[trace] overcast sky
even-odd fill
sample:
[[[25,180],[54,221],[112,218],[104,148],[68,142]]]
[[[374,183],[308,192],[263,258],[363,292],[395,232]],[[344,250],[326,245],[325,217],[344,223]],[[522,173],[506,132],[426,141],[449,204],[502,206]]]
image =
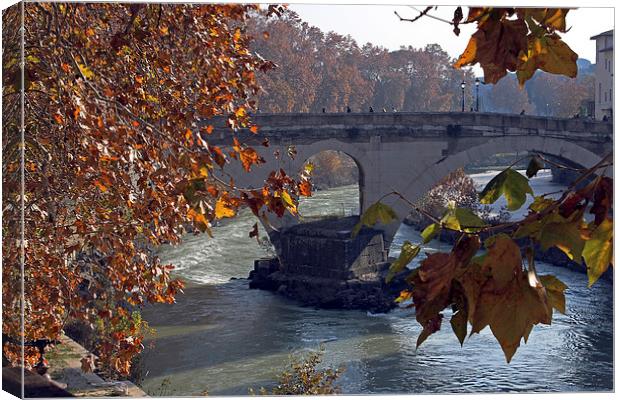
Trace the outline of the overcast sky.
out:
[[[412,18],[418,15],[418,11],[408,6],[372,5],[329,5],[289,4],[290,8],[298,13],[302,19],[324,31],[334,31],[340,34],[350,35],[361,45],[368,42],[385,47],[391,50],[397,49],[402,45],[420,48],[430,43],[437,43],[453,57],[457,58],[465,48],[469,38],[475,30],[475,24],[462,25],[460,37],[455,36],[450,25],[432,18],[424,17],[415,22],[401,22],[393,12],[397,11],[403,18]],[[585,7],[569,11],[567,15],[567,25],[572,28],[563,37],[570,47],[582,58],[595,62],[595,46],[590,37],[614,27],[614,8],[591,8]],[[428,14],[451,21],[455,7],[444,5]],[[420,11],[426,6],[417,6]],[[464,13],[468,13],[465,6]]]

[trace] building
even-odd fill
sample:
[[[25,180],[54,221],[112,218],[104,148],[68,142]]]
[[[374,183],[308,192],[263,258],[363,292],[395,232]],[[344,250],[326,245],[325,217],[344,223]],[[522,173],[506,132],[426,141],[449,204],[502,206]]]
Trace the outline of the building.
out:
[[[596,41],[596,51],[595,84],[595,118],[600,120],[605,118],[612,119],[613,115],[613,79],[614,63],[613,58],[614,54],[613,43],[613,30],[609,30],[589,38]]]

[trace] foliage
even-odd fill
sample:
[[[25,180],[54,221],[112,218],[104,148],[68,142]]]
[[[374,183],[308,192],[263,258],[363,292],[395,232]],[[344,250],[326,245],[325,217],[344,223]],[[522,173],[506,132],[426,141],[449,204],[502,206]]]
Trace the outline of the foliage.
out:
[[[570,9],[552,8],[512,8],[470,7],[467,18],[463,21],[463,14],[459,6],[455,11],[454,22],[456,35],[460,23],[477,23],[477,31],[472,35],[466,48],[454,65],[458,68],[479,63],[484,72],[485,83],[496,83],[510,71],[515,72],[521,87],[538,69],[554,74],[566,75],[573,78],[577,76],[577,54],[562,40],[557,32],[567,33],[565,18]]]
[[[465,340],[468,322],[471,326],[470,334],[478,333],[489,325],[509,363],[523,339],[526,343],[534,324],[551,324],[553,310],[564,313],[566,285],[554,276],[537,274],[533,256],[536,243],[544,249],[556,247],[577,263],[585,262],[590,286],[613,264],[613,221],[610,213],[613,202],[612,178],[597,174],[600,169],[610,165],[611,154],[596,165],[583,171],[579,178],[556,200],[543,195],[535,197],[528,181],[545,165],[543,155],[535,155],[530,162],[527,178],[509,167],[492,179],[480,193],[481,201],[492,204],[501,196],[506,196],[511,210],[516,210],[523,206],[527,194],[535,198],[529,206],[529,212],[522,220],[493,226],[486,225],[474,217],[470,210],[449,206],[441,219],[429,216],[435,221],[421,233],[425,244],[443,228],[458,233],[459,237],[450,253],[440,252],[429,254],[405,279],[412,286],[401,293],[397,301],[412,300],[412,306],[416,308],[416,319],[423,328],[416,342],[418,346],[441,327],[444,309],[452,308],[451,326],[460,343]],[[392,264],[388,278],[401,271],[419,252],[419,246],[407,242],[402,246],[401,257]],[[390,207],[378,201],[360,217],[364,224],[379,220],[376,210],[381,210],[382,215],[392,215]],[[522,252],[516,240],[524,238],[530,242]],[[480,238],[483,233],[488,236],[483,247]],[[408,202],[399,193],[391,193]],[[578,188],[589,179],[589,184]],[[527,266],[522,262],[525,255]]]
[[[393,51],[368,43],[363,46],[358,45],[351,37],[338,35],[334,32],[325,32],[302,21],[296,13],[288,9],[281,18],[253,18],[248,24],[248,29],[257,39],[252,46],[254,50],[277,64],[278,68],[258,75],[258,80],[264,90],[258,98],[261,111],[270,112],[321,112],[324,107],[327,112],[344,112],[348,106],[353,112],[366,111],[372,106],[376,112],[381,112],[383,108],[390,112],[394,108],[400,111],[447,111],[460,109],[460,83],[464,75],[452,67],[453,59],[437,44],[430,44],[420,50],[405,46]],[[473,73],[467,71],[465,79],[473,81]]]
[[[292,359],[289,370],[283,372],[279,377],[277,386],[273,387],[270,394],[264,387],[259,389],[259,395],[317,395],[336,394],[340,393],[340,388],[334,384],[344,371],[344,368],[319,370],[316,369],[322,361],[324,350],[323,346],[319,351],[314,351],[297,359]],[[249,391],[251,395],[257,394],[251,388]]]
[[[254,149],[236,139],[240,131],[258,133],[250,118],[259,88],[255,76],[274,66],[248,49],[252,39],[243,28],[250,15],[281,13],[281,7],[271,6],[262,11],[257,5],[67,3],[31,3],[15,5],[3,12],[3,267],[3,332],[14,338],[21,337],[20,314],[23,306],[25,340],[58,339],[66,322],[73,319],[101,325],[106,333],[97,348],[102,364],[113,366],[121,375],[129,372],[131,358],[142,349],[140,326],[129,317],[128,310],[152,302],[172,303],[184,284],[170,275],[173,265],[162,265],[150,250],[162,243],[177,243],[187,229],[209,231],[211,220],[234,216],[238,207],[247,206],[260,217],[294,211],[301,186],[308,195],[308,185],[287,176],[283,170],[273,172],[259,189],[238,188],[233,181],[221,181],[214,172],[238,161],[246,171],[263,161]],[[20,21],[23,14],[25,29],[25,80],[20,80]],[[231,135],[230,152],[207,143],[210,134]],[[20,132],[20,86],[24,85],[25,140],[22,144]],[[20,363],[20,349],[9,343],[2,350],[13,363]],[[38,359],[35,348],[25,348],[25,367],[31,367]],[[207,120],[218,115],[226,117],[228,129],[215,128]],[[95,254],[95,262],[79,263],[76,254]],[[25,302],[21,302],[22,277]],[[23,149],[25,162],[19,160]]]

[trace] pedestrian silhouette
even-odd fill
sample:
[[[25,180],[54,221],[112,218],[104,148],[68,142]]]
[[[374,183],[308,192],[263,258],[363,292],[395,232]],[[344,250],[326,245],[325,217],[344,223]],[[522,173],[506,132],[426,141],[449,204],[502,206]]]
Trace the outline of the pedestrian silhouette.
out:
[[[521,110],[520,115],[525,115],[525,111],[523,108],[522,111]]]
[[[326,110],[324,106],[322,109],[322,113],[326,113]]]
[[[351,113],[351,110],[349,106],[347,106],[346,112],[349,113]]]
[[[396,108],[393,106],[392,108],[392,112],[397,112]]]
[[[369,112],[372,112],[370,113],[374,112],[374,110],[372,106],[370,107],[369,108]]]
[[[604,115],[602,121],[608,121],[608,119],[607,115]]]
[[[383,107],[382,110],[382,112],[386,113],[387,111],[385,107]]]

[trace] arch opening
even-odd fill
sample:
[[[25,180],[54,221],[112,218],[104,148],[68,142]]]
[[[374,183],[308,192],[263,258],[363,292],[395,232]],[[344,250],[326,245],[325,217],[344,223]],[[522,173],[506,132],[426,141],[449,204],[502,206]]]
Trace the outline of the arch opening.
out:
[[[312,196],[300,198],[299,207],[299,213],[303,220],[307,222],[316,220],[332,218],[339,218],[359,215],[362,202],[362,187],[363,177],[362,172],[354,158],[341,151],[335,150],[324,150],[306,159],[302,168],[310,168],[311,172],[313,188]]]

